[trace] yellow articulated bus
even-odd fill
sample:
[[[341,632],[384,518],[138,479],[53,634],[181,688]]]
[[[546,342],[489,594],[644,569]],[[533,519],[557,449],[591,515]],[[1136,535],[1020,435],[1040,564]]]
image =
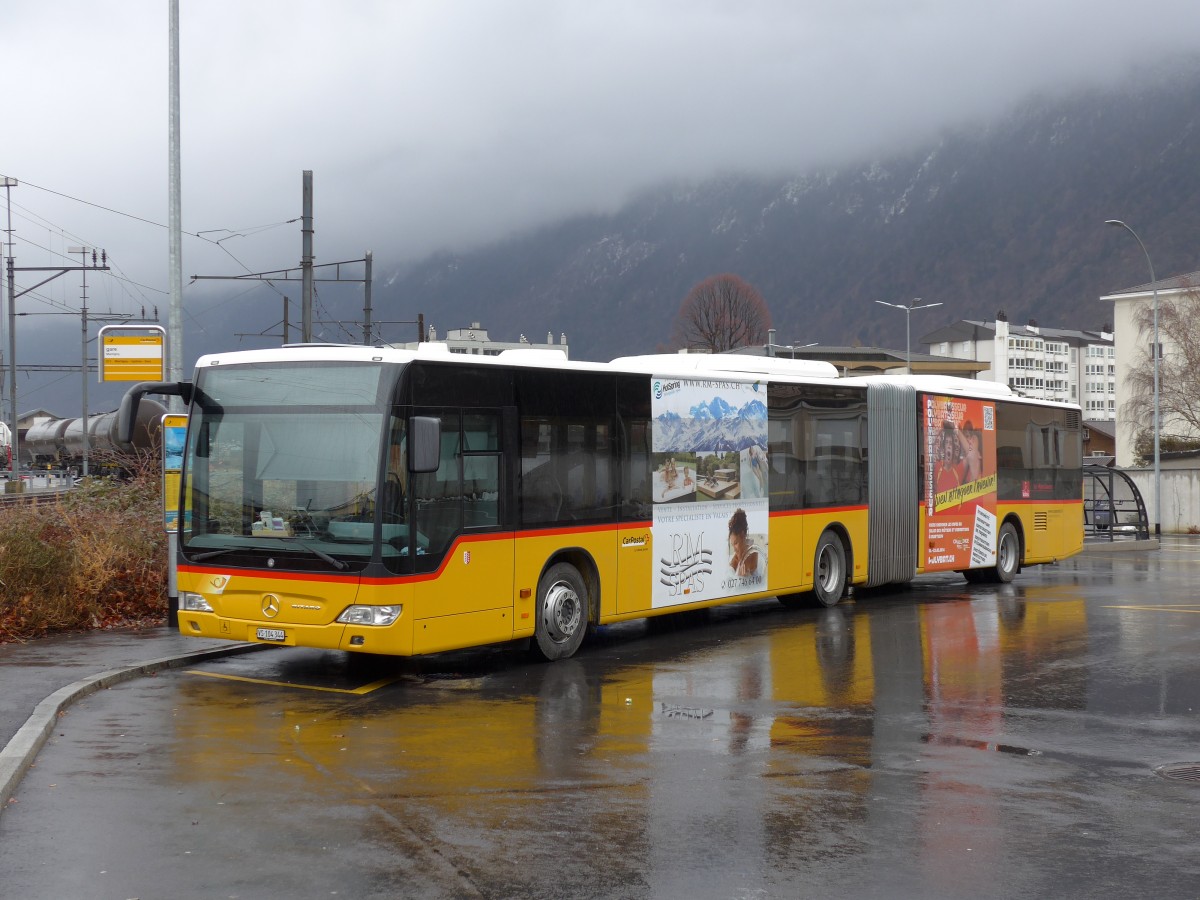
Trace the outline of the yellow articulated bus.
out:
[[[1082,548],[1081,421],[1079,407],[1020,399],[1003,386],[951,378],[842,378],[825,363],[729,355],[655,355],[598,363],[568,362],[560,351],[516,350],[493,357],[451,355],[442,344],[426,344],[416,351],[350,346],[307,346],[202,356],[192,382],[136,384],[122,402],[122,423],[132,422],[144,394],[180,395],[189,408],[178,517],[179,628],[186,635],[407,656],[508,641],[526,641],[548,660],[572,656],[590,626],[764,597],[835,605],[851,587],[903,583],[923,573],[958,570],[970,581],[1009,581],[1026,565],[1062,560]]]

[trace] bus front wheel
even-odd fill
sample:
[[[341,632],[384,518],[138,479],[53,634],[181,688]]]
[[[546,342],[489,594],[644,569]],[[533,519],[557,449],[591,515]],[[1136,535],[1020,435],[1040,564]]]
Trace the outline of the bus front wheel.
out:
[[[835,606],[844,594],[847,574],[845,549],[840,538],[829,530],[822,534],[815,550],[813,595],[822,606],[829,607]]]
[[[572,656],[581,644],[587,627],[587,591],[582,577],[575,567],[567,563],[557,563],[546,571],[539,582],[537,602],[537,618],[535,628],[536,653],[548,662]]]

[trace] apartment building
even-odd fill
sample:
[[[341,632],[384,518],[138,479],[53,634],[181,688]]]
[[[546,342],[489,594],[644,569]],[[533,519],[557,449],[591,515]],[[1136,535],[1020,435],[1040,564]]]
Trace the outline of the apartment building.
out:
[[[1100,297],[1100,301],[1113,303],[1112,313],[1116,338],[1120,351],[1117,360],[1116,399],[1118,408],[1134,399],[1126,381],[1126,375],[1139,361],[1152,359],[1150,352],[1153,340],[1138,324],[1139,313],[1152,308],[1154,303],[1183,302],[1200,291],[1200,272],[1192,272],[1125,289]],[[1126,418],[1118,421],[1116,437],[1116,460],[1118,467],[1135,465],[1137,426]],[[1159,333],[1160,360],[1167,361],[1177,358],[1180,350],[1171,334]],[[1186,424],[1164,412],[1162,417],[1160,434],[1186,434],[1189,430]]]
[[[1002,310],[993,322],[962,320],[935,330],[920,338],[919,343],[930,354],[973,360],[988,365],[974,377],[1007,384],[1020,395],[1033,398],[1078,403],[1083,410],[1085,420],[1114,421],[1116,417],[1116,358],[1114,336],[1110,325],[1099,331],[1090,331],[1043,327],[1032,320],[1024,325],[1012,325]]]

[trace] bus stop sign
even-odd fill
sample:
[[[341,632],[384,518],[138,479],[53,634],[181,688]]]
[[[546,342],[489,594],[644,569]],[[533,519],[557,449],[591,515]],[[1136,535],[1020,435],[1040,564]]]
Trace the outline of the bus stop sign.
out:
[[[103,333],[108,329],[103,329],[100,336],[102,351],[100,362],[100,382],[125,381],[162,381],[165,377],[164,354],[164,336],[161,326],[150,326],[137,335]],[[132,330],[131,326],[125,326],[125,330]]]

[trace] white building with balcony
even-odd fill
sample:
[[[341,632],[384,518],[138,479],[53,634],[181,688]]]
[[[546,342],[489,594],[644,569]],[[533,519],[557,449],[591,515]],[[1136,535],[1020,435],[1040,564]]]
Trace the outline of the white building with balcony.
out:
[[[1082,407],[1085,420],[1111,421],[1116,419],[1116,365],[1114,336],[1109,325],[1102,331],[1083,331],[1043,327],[1031,320],[1027,325],[1011,325],[1001,311],[994,322],[963,320],[928,333],[918,341],[931,354],[988,363],[988,368],[980,372],[975,378],[1007,384],[1020,395],[1033,398],[1077,403]]]
[[[1195,296],[1200,289],[1200,271],[1129,288],[1100,297],[1101,301],[1113,303],[1113,318],[1119,351],[1117,359],[1116,398],[1118,409],[1134,399],[1126,379],[1132,367],[1154,359],[1151,355],[1152,337],[1139,324],[1139,316],[1153,307],[1156,297],[1161,309],[1164,303],[1182,301]],[[1116,464],[1126,468],[1135,464],[1137,457],[1135,449],[1138,428],[1127,416],[1118,420],[1116,439]],[[1180,350],[1172,335],[1159,331],[1160,361],[1166,361],[1178,358]],[[1164,412],[1160,424],[1160,434],[1179,434],[1188,432],[1187,426]],[[1163,388],[1160,384],[1160,406]]]

